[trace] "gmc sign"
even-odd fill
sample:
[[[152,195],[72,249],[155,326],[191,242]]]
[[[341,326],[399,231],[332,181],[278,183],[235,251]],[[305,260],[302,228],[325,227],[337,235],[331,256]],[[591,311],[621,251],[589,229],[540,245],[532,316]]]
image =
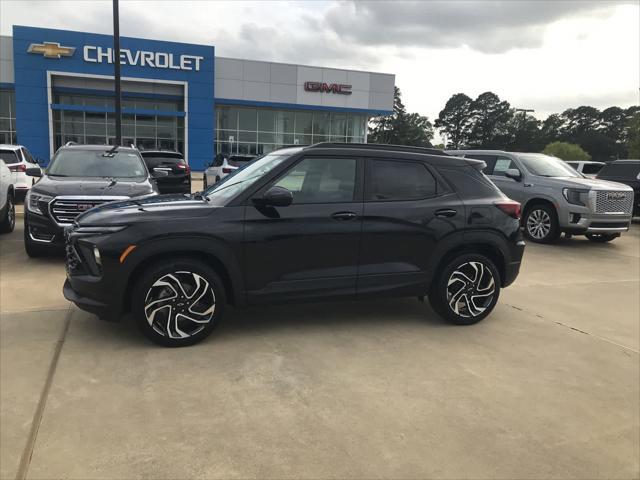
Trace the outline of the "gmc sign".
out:
[[[351,87],[352,89],[352,85],[341,84],[337,84],[333,83],[329,84],[322,82],[308,81],[304,83],[304,90],[310,92],[317,92],[332,93],[337,94],[348,95],[352,94]]]

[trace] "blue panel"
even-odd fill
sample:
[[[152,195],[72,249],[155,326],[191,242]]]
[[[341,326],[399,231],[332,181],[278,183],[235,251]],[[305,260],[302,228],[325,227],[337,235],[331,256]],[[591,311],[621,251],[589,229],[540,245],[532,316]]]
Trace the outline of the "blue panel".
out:
[[[112,36],[41,28],[13,26],[13,42],[18,142],[27,146],[34,156],[47,160],[50,155],[50,130],[48,110],[47,72],[60,72],[89,75],[113,76],[113,63],[108,63],[107,48],[112,48]],[[193,120],[190,115],[187,122],[188,134],[188,157],[194,170],[201,170],[214,154],[214,131],[212,127],[214,122],[214,47],[181,43],[122,37],[121,48],[129,51],[129,57],[123,52],[124,58],[136,60],[135,64],[122,64],[122,77],[185,82],[188,87],[188,113],[195,113]],[[27,53],[30,44],[41,44],[45,42],[58,43],[62,46],[76,48],[72,55],[59,58],[46,58],[41,54]],[[98,47],[104,52],[103,63],[87,61],[97,59]],[[184,67],[191,66],[191,70],[179,69],[182,61]],[[186,56],[201,57],[200,61]],[[194,69],[197,62],[200,70]],[[176,112],[166,112],[175,116]],[[145,65],[141,65],[144,57]]]
[[[91,106],[58,104],[51,104],[51,109],[54,110],[77,111],[82,111],[100,113],[114,113],[116,108]],[[184,117],[186,116],[185,112],[165,110],[137,109],[127,108],[123,108],[121,113],[127,114],[152,115],[170,117]]]

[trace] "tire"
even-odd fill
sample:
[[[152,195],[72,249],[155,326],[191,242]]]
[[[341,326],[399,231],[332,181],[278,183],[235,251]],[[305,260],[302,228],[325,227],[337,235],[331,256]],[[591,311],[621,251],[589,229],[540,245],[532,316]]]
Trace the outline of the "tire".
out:
[[[585,235],[590,241],[598,243],[606,243],[611,241],[620,236],[618,234],[590,233],[592,234],[587,234]]]
[[[166,262],[157,263],[146,270],[134,285],[132,303],[134,316],[139,330],[148,338],[157,344],[168,347],[179,347],[193,345],[209,336],[224,313],[226,296],[223,282],[213,269],[194,259],[188,258],[179,258]]]
[[[438,273],[429,294],[429,299],[433,308],[438,314],[451,323],[458,325],[470,325],[479,322],[491,313],[497,303],[501,287],[501,279],[498,271],[492,260],[482,254],[460,254],[447,263]]]
[[[14,230],[15,226],[15,218],[16,220],[14,195],[11,190],[7,195],[5,210],[3,217],[0,221],[0,233],[10,233]]]
[[[215,183],[217,183],[221,180],[219,176],[216,176],[215,181]]]
[[[545,204],[535,204],[528,208],[523,219],[524,233],[527,239],[537,243],[550,244],[557,241],[561,233],[559,227],[557,214],[554,208]]]

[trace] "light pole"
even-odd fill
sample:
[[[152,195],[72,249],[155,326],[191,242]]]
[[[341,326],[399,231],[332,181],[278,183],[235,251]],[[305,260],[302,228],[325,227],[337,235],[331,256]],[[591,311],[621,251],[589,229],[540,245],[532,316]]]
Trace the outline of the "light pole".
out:
[[[119,0],[113,0],[113,33],[114,55],[114,69],[115,91],[115,146],[119,146],[122,144],[121,113],[121,76],[120,53],[119,17]]]
[[[533,109],[516,108],[515,110],[516,112],[520,112],[524,115],[522,116],[525,117],[527,113],[532,113],[536,111]],[[118,0],[113,0],[116,1]]]

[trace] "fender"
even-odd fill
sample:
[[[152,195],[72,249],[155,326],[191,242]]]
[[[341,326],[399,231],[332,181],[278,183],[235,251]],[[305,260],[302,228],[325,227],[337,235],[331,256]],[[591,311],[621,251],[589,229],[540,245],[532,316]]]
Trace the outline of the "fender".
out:
[[[245,304],[245,292],[242,271],[238,256],[240,252],[235,252],[228,244],[218,238],[202,235],[182,235],[168,238],[156,238],[148,240],[137,247],[126,259],[123,265],[128,282],[125,288],[123,288],[120,296],[123,301],[130,290],[135,278],[145,267],[153,261],[161,259],[165,256],[175,257],[180,254],[202,258],[204,262],[213,259],[225,270],[233,291],[228,293],[229,299],[232,303],[241,305]]]
[[[521,207],[523,213],[529,204],[538,200],[543,200],[547,201],[552,204],[558,212],[558,205],[556,200],[552,197],[546,194],[542,193],[536,193],[534,197],[528,198],[523,202]]]

